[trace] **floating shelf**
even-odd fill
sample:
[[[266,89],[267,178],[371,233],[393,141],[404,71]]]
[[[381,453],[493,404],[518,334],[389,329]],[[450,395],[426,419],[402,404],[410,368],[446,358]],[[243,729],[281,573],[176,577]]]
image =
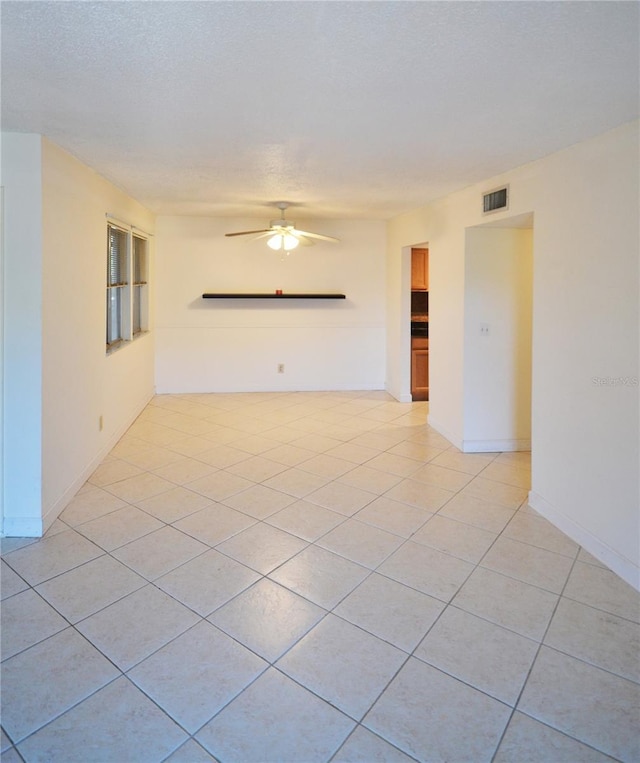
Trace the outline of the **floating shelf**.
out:
[[[278,300],[287,299],[346,299],[345,294],[333,293],[284,293],[280,294],[272,293],[202,293],[202,299],[274,299]]]

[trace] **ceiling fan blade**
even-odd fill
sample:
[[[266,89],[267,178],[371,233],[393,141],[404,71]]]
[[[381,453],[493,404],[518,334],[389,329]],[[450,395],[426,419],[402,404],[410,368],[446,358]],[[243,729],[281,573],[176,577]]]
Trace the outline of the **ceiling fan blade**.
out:
[[[311,238],[334,242],[338,242],[341,241],[337,238],[321,234],[298,230],[296,229],[295,234],[300,235]]]
[[[259,230],[228,233],[225,234],[226,237],[231,237],[258,233],[262,233],[271,232],[271,229],[263,229]]]
[[[281,235],[283,238],[280,245],[285,245],[287,241],[286,237],[290,236],[295,238],[301,245],[306,246],[313,245],[314,240],[318,240],[330,242],[339,242],[338,238],[322,234],[299,230],[295,227],[295,223],[285,220],[284,213],[289,205],[283,202],[281,202],[277,205],[281,212],[281,219],[270,221],[270,227],[257,230],[243,231],[224,234],[227,237],[232,237],[248,235],[253,235],[255,240],[268,237]],[[269,242],[271,245],[275,242]]]
[[[300,245],[305,246],[309,246],[314,245],[314,241],[309,238],[305,235],[302,235],[301,232],[296,230],[294,233],[295,237],[298,241]]]

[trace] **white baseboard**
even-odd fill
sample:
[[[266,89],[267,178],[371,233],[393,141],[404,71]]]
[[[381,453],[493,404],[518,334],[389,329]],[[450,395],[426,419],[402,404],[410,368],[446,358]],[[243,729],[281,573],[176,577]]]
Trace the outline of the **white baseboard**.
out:
[[[385,385],[385,391],[393,397],[399,402],[404,403],[409,403],[413,402],[411,393],[404,393],[396,389],[392,389],[389,385]]]
[[[482,453],[531,451],[531,439],[500,439],[498,440],[463,440],[461,450],[466,453]]]
[[[462,441],[458,438],[449,432],[445,427],[441,426],[438,422],[434,420],[429,413],[427,416],[427,422],[429,426],[444,437],[456,447],[462,451]]]
[[[452,434],[447,428],[441,425],[429,415],[427,419],[429,425],[436,431],[447,439],[456,447],[464,453],[485,453],[506,452],[531,451],[531,439],[507,439],[485,440],[465,440]]]
[[[106,443],[100,450],[85,466],[69,487],[52,506],[44,510],[43,518],[35,517],[29,518],[5,516],[3,526],[3,537],[42,537],[61,512],[67,506],[87,480],[129,428],[133,422],[150,401],[155,393],[152,392],[132,408],[123,425],[111,435]]]
[[[278,384],[266,383],[227,385],[214,388],[208,387],[204,388],[200,385],[189,388],[180,388],[172,386],[159,386],[156,390],[156,395],[177,394],[222,394],[245,393],[277,393],[300,392],[334,392],[387,391],[381,382],[363,382],[355,384],[338,382],[328,385],[319,386],[315,384],[290,380]]]
[[[537,493],[530,491],[528,498],[529,505],[616,574],[640,592],[640,568],[637,564],[623,556],[594,536],[590,532],[560,511]]]

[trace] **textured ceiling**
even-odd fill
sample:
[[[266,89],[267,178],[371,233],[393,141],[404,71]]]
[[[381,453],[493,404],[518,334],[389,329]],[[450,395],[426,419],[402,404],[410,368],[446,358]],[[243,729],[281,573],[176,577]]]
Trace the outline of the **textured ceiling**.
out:
[[[276,217],[265,206],[284,199],[303,207],[302,217],[388,218],[468,185],[610,129],[638,117],[638,4],[634,2],[313,2],[156,2],[36,2],[4,0],[1,4],[2,38],[2,129],[43,133],[157,213],[226,216]]]

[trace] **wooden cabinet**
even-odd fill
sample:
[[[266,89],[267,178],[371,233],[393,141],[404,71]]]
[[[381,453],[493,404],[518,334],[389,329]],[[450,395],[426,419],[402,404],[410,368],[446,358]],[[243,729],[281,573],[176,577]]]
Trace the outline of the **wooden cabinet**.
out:
[[[429,338],[415,337],[412,340],[411,363],[411,394],[414,401],[429,399]]]
[[[416,324],[428,326],[429,254],[428,248],[411,248],[411,282],[412,296],[411,300],[412,320],[420,323]],[[412,336],[411,350],[411,392],[413,401],[429,400],[429,342],[428,337]]]
[[[412,248],[411,252],[412,256],[411,263],[411,289],[418,291],[426,291],[429,289],[428,276],[428,265],[429,253],[427,248]]]

